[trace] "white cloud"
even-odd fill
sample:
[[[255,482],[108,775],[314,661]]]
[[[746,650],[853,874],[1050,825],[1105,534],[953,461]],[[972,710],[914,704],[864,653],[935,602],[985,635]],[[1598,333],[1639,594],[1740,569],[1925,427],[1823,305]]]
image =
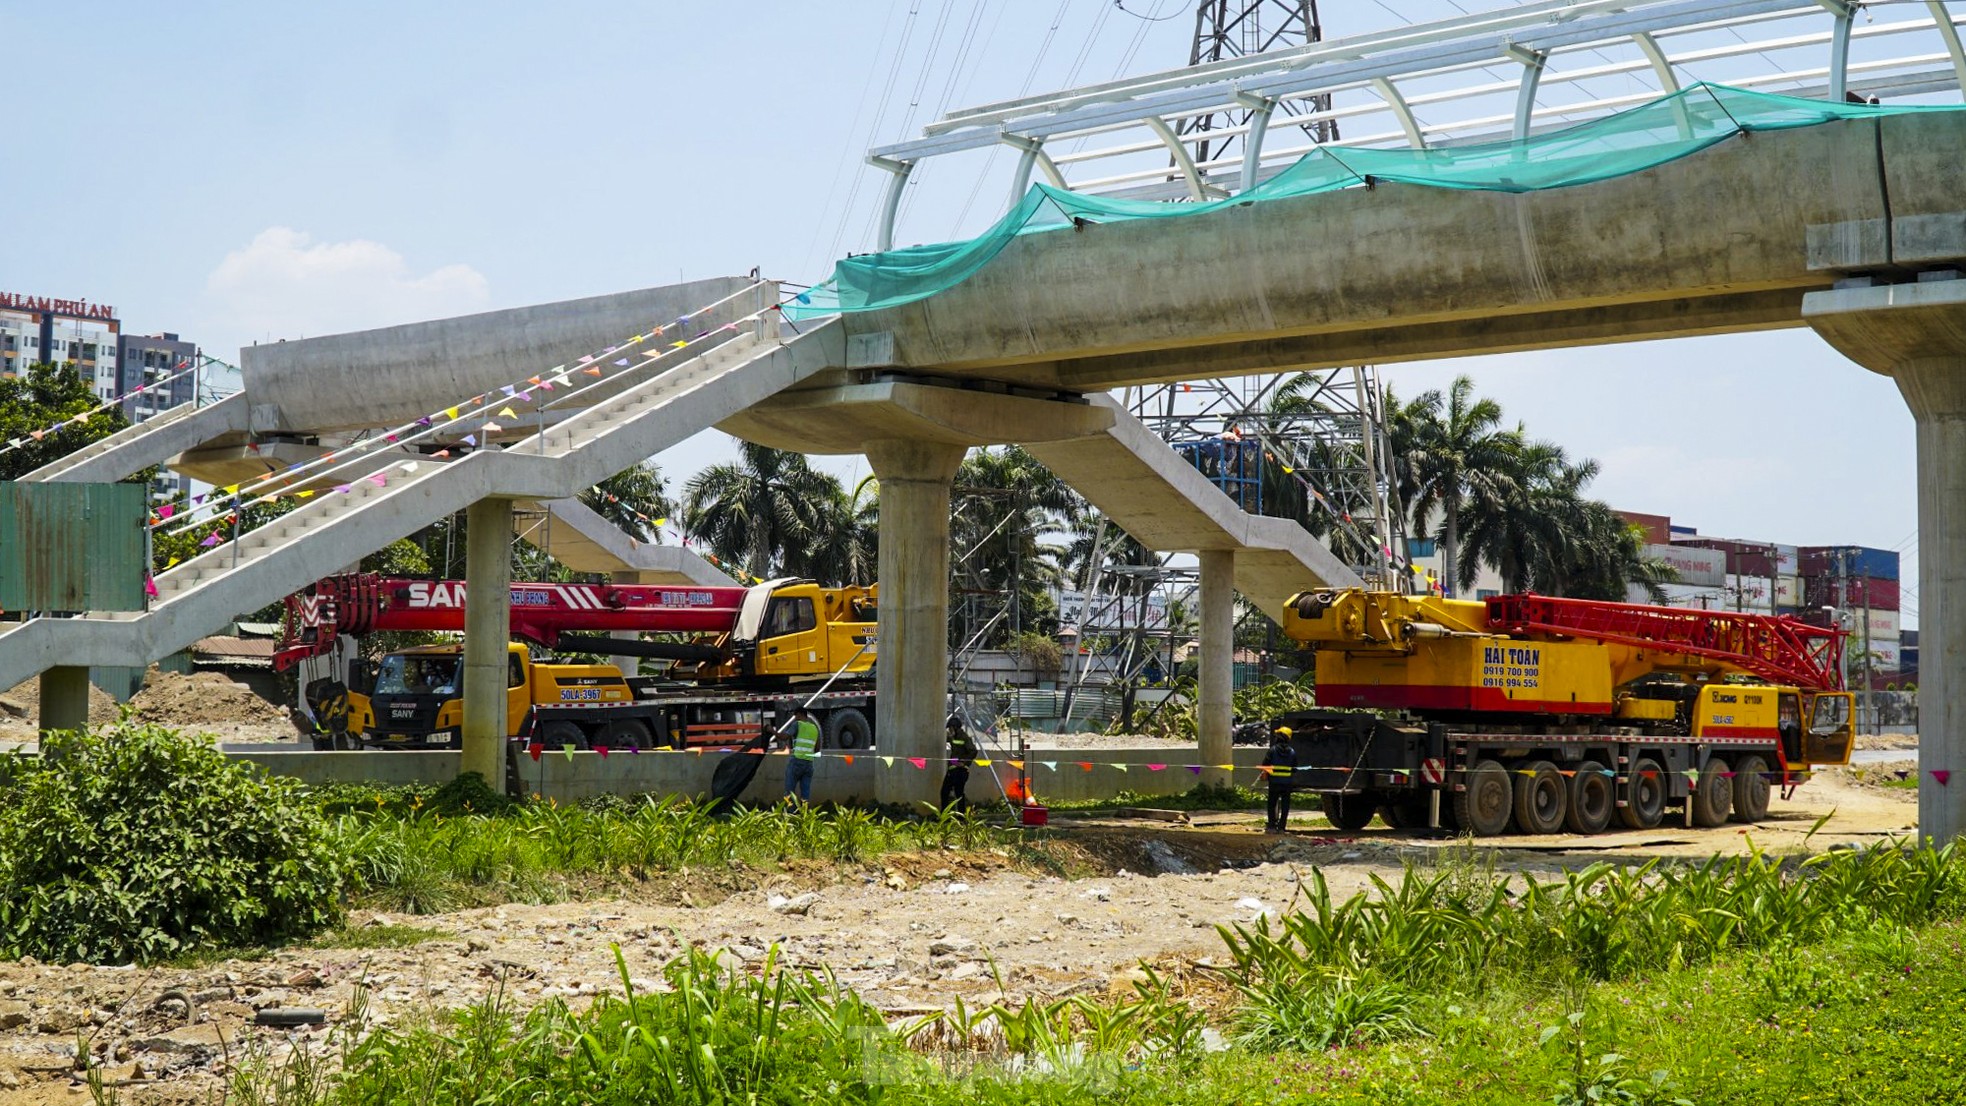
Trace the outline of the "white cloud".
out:
[[[342,242],[316,242],[308,232],[273,226],[259,233],[246,247],[229,252],[205,281],[213,316],[226,330],[252,340],[306,337],[466,314],[488,308],[490,296],[487,278],[466,264],[451,264],[417,276],[403,256],[382,243],[359,239]]]

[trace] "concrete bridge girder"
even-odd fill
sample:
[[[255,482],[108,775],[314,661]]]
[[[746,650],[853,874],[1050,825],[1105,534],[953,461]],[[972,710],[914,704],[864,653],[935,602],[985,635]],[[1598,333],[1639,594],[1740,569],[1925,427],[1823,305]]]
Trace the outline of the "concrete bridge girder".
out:
[[[1131,384],[1801,325],[1801,296],[1830,286],[1857,252],[1884,260],[1890,239],[1961,210],[1957,152],[1966,146],[1966,116],[1949,113],[1848,121],[1742,136],[1642,172],[1571,187],[1519,193],[1464,191],[1395,184],[1260,202],[1184,219],[1136,220],[1019,236],[977,274],[937,296],[899,307],[844,316],[849,343],[879,342],[901,368],[1087,392]],[[1865,227],[1873,241],[1852,241],[1838,228]]]

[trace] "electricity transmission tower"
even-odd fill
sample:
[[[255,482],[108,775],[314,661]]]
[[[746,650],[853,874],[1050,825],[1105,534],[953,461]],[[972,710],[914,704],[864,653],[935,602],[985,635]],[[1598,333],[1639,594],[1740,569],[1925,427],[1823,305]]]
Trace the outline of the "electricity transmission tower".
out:
[[[1323,40],[1316,0],[1199,0],[1196,9],[1196,25],[1189,65],[1196,65],[1296,47]],[[1241,154],[1241,140],[1255,112],[1249,107],[1238,107],[1193,117],[1177,125],[1177,135],[1185,137],[1212,132],[1228,132],[1220,136],[1195,139],[1194,160],[1200,164]],[[1281,101],[1275,110],[1282,115],[1300,115],[1330,110],[1331,100],[1329,94]],[[1339,137],[1336,121],[1322,119],[1299,125],[1315,142],[1329,142]]]

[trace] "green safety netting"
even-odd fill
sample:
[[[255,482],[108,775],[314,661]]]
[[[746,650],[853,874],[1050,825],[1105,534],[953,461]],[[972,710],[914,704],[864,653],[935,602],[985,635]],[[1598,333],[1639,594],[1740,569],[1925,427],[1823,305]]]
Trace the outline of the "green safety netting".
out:
[[[1247,192],[1211,202],[1169,202],[1104,198],[1038,184],[987,232],[966,241],[916,246],[847,258],[836,263],[832,278],[784,304],[785,315],[797,319],[893,307],[936,295],[973,275],[1017,236],[1068,227],[1079,221],[1094,223],[1200,216],[1227,206],[1326,192],[1380,181],[1451,189],[1527,192],[1579,185],[1638,172],[1697,152],[1740,133],[1811,126],[1838,120],[1918,112],[1962,110],[1962,106],[1887,106],[1819,101],[1701,83],[1635,108],[1521,141],[1502,141],[1440,149],[1384,149],[1320,147]]]

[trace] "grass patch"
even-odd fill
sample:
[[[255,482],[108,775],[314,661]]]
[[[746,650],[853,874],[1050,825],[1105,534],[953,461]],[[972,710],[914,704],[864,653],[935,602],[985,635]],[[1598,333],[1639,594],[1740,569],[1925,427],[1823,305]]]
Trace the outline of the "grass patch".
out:
[[[344,1035],[340,1076],[315,1078],[306,1097],[280,1096],[281,1068],[248,1063],[233,1085],[246,1103],[727,1102],[1189,1104],[1280,1101],[1367,1106],[1453,1102],[1737,1106],[1770,1102],[1903,1104],[1966,1101],[1965,862],[1952,851],[1883,846],[1793,862],[1751,857],[1686,867],[1594,868],[1559,881],[1503,887],[1466,862],[1382,883],[1374,897],[1333,902],[1322,892],[1275,924],[1224,929],[1229,958],[1215,973],[1241,997],[1228,1009],[1198,1004],[1153,972],[1126,996],[990,1005],[894,1023],[828,978],[766,966],[750,975],[693,952],[667,966],[661,993],[620,992],[578,1012],[554,1001],[523,1014],[498,997],[430,1022]]]
[[[310,947],[318,949],[349,949],[404,948],[431,941],[455,939],[455,934],[434,928],[395,924],[346,928],[320,935],[309,943]]]
[[[1091,800],[1070,800],[1047,803],[1051,809],[1063,812],[1103,812],[1132,807],[1144,807],[1166,810],[1193,811],[1224,810],[1259,810],[1266,806],[1266,794],[1260,790],[1241,786],[1215,787],[1203,784],[1185,793],[1169,795],[1147,795],[1131,792],[1122,792],[1110,798]]]

